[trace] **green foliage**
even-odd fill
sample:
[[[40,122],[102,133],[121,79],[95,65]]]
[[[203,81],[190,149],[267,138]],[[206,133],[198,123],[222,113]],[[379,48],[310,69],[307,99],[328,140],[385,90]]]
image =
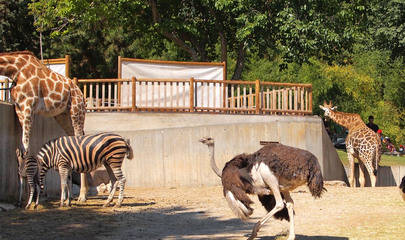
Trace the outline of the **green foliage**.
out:
[[[280,69],[280,64],[284,61],[276,56],[272,61],[254,56],[250,58],[251,60],[247,66],[247,70],[243,75],[243,79],[248,80],[259,79],[263,81],[282,82],[311,83],[313,87],[313,108],[314,114],[322,115],[323,111],[317,106],[322,104],[324,100],[331,101],[337,106],[339,111],[356,113],[360,114],[366,123],[369,115],[374,115],[375,121],[383,131],[384,135],[389,136],[396,144],[405,143],[404,121],[405,117],[404,104],[405,99],[404,88],[405,83],[403,62],[399,59],[391,61],[389,52],[381,51],[357,52],[352,58],[353,64],[349,65],[329,65],[324,61],[318,60],[314,58],[309,59],[308,63],[300,65],[296,63],[291,63],[287,65],[287,69]]]
[[[33,16],[29,15],[29,11],[26,5],[30,2],[27,0],[0,0],[0,52],[12,51],[25,50],[29,50],[35,53],[39,53],[39,34],[35,31],[35,27],[33,25],[34,20]]]

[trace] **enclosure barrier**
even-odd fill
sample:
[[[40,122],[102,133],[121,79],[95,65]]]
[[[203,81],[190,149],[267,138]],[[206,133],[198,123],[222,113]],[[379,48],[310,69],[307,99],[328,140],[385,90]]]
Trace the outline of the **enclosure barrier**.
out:
[[[75,83],[79,85],[85,97],[88,111],[133,111],[178,112],[193,112],[258,114],[312,115],[312,84],[303,84],[251,81],[218,80],[186,79],[165,79],[135,78],[131,79],[74,79]],[[126,97],[122,97],[122,85],[128,85]]]
[[[10,97],[10,90],[6,90],[6,89],[11,87],[11,83],[9,79],[7,78],[1,78],[0,81],[0,89],[3,89],[1,90],[0,91],[0,101],[9,102],[10,102],[11,98]]]

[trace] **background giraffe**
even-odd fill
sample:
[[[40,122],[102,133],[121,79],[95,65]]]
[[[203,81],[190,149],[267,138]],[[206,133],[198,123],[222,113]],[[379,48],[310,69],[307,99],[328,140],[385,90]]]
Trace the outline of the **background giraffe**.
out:
[[[30,51],[19,51],[21,52],[0,53],[0,74],[9,77],[12,81],[11,97],[15,106],[15,110],[22,128],[22,141],[24,149],[24,154],[34,154],[30,152],[30,139],[34,114],[38,114],[55,118],[59,125],[63,128],[67,135],[84,135],[85,106],[83,94],[79,88],[72,80],[53,71],[48,68],[43,64]],[[80,192],[79,201],[85,201],[87,190],[85,174],[81,174],[82,183]]]
[[[325,101],[323,105],[318,107],[325,111],[325,115],[340,125],[348,129],[349,132],[346,138],[346,147],[350,168],[350,173],[349,180],[350,186],[355,187],[354,170],[354,158],[357,158],[359,162],[359,180],[361,188],[365,186],[365,180],[364,173],[366,168],[370,176],[371,184],[375,188],[378,167],[381,157],[381,141],[377,134],[366,125],[362,120],[359,114],[348,113],[333,111],[338,107],[332,107],[331,101],[328,105]]]

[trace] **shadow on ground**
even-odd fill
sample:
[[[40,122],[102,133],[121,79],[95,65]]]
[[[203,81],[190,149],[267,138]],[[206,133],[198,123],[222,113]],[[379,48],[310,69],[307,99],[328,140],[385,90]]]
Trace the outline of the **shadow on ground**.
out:
[[[51,204],[45,205],[45,208],[37,210],[24,210],[20,209],[0,213],[0,239],[36,239],[58,239],[62,240],[81,239],[91,240],[126,239],[245,239],[246,234],[250,233],[254,223],[245,223],[235,218],[227,220],[222,220],[203,211],[176,206],[168,208],[154,208],[155,202],[125,203],[122,208],[103,209],[96,204],[76,205],[70,208],[55,208],[59,202],[55,201]],[[298,240],[318,239],[323,240],[347,240],[343,237],[296,235]],[[286,238],[281,236],[260,236],[256,239],[266,240]]]

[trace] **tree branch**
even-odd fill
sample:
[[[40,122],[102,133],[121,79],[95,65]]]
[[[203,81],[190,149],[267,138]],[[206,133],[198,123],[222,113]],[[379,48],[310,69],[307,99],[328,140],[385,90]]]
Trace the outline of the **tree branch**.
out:
[[[183,40],[178,37],[176,32],[174,31],[170,32],[163,29],[160,29],[161,34],[168,39],[172,41],[191,55],[191,56],[194,62],[198,60],[198,56],[197,51],[193,48],[187,45]],[[155,23],[159,23],[162,21],[158,12],[156,0],[149,0],[149,3],[151,7],[152,11],[153,22]]]

